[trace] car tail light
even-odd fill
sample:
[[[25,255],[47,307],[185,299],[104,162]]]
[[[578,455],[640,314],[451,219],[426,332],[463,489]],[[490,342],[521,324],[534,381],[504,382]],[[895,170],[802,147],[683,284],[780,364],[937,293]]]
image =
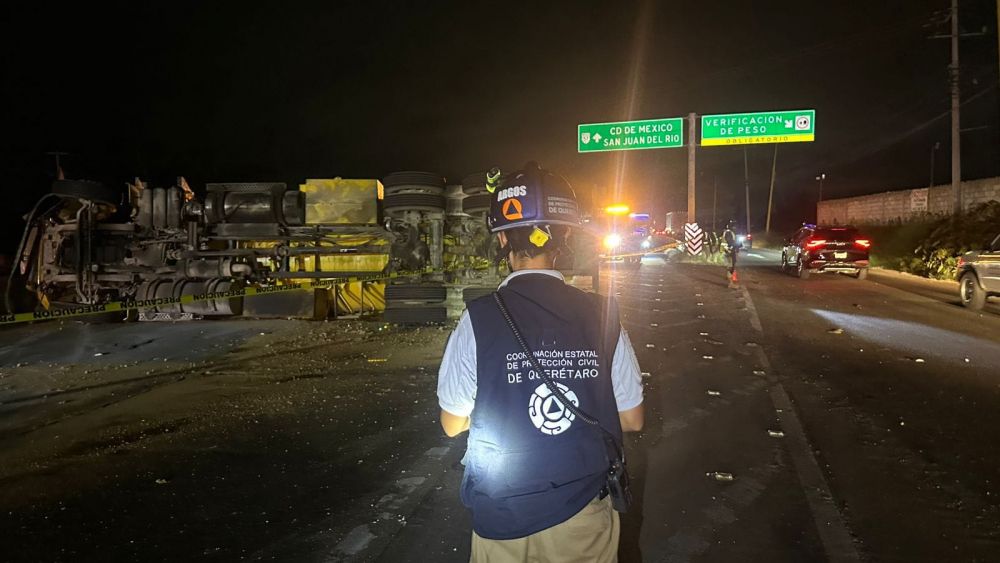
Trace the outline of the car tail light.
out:
[[[822,239],[808,239],[805,244],[807,249],[815,249],[820,247],[826,244],[826,240]]]
[[[867,239],[855,239],[855,244],[863,248],[870,248],[871,244],[871,241]]]

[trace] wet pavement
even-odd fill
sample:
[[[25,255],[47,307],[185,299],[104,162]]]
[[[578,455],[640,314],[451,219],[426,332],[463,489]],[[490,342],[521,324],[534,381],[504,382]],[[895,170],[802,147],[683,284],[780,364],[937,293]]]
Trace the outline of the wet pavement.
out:
[[[436,371],[447,330],[390,327],[374,322],[219,321],[120,325],[44,324],[3,331],[0,341],[0,534],[15,541],[4,557],[12,561],[132,560],[137,561],[468,561],[469,517],[457,499],[464,439],[445,439],[437,424]],[[755,249],[747,258],[739,289],[728,288],[722,268],[647,257],[638,270],[614,270],[604,276],[605,290],[616,295],[645,376],[646,429],[626,440],[637,505],[623,519],[621,561],[991,561],[1000,548],[1000,314],[968,312],[947,299],[947,291],[921,292],[875,275],[867,282],[833,274],[804,281],[778,271],[775,252]]]

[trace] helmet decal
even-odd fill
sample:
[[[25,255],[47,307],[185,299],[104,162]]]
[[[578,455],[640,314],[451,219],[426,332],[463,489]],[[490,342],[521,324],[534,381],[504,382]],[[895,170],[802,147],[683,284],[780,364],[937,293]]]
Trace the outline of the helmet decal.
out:
[[[516,198],[512,198],[504,201],[502,212],[505,218],[509,220],[515,220],[523,218],[521,202]]]
[[[494,232],[511,228],[559,224],[577,227],[580,223],[579,211],[575,195],[569,183],[562,177],[542,169],[535,163],[528,163],[522,170],[500,177],[498,170],[494,168],[488,175],[488,184],[491,179],[498,179],[495,190],[491,191],[492,196],[490,211],[487,219],[490,229]],[[548,241],[542,241],[540,247]]]

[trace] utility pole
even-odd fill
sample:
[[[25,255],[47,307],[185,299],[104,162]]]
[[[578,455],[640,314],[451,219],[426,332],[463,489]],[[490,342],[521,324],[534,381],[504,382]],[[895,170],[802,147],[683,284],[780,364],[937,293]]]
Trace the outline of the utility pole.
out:
[[[688,114],[688,144],[687,199],[687,207],[688,223],[696,223],[696,164],[695,160],[696,156],[696,116],[694,112]]]
[[[960,96],[959,67],[959,23],[958,0],[951,0],[951,63],[950,67],[951,93],[951,117],[952,159],[951,166],[952,172],[953,214],[958,215],[962,212],[961,181]]]
[[[772,162],[772,167],[767,210],[765,232],[769,234],[770,233],[772,210],[772,205],[775,181],[776,173],[776,161],[778,145],[774,144],[774,152]]]
[[[930,171],[930,178],[929,187],[934,187],[935,183],[935,158],[936,152],[940,147],[940,142],[936,142],[931,146]]]
[[[716,227],[716,220],[717,198],[717,176],[713,176],[713,193],[712,216],[712,231],[713,233],[717,232]]]
[[[748,163],[747,148],[744,144],[743,150],[744,156],[744,178],[745,182],[746,218],[746,231],[748,235],[750,232],[750,191],[749,193],[750,186],[748,174]]]

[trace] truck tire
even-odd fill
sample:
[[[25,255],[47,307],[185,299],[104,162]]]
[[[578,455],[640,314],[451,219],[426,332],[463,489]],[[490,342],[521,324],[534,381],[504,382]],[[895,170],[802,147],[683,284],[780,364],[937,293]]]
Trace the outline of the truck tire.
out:
[[[405,171],[388,174],[382,181],[386,197],[398,193],[421,193],[443,195],[445,191],[445,181],[443,177],[435,173],[415,171]]]
[[[385,212],[398,211],[420,211],[437,212],[444,211],[446,207],[446,202],[444,197],[440,195],[417,193],[400,193],[386,196],[383,203],[383,208]]]
[[[462,209],[464,213],[471,214],[485,212],[489,210],[491,202],[491,194],[480,194],[467,197],[462,201]]]
[[[383,314],[383,320],[390,323],[409,324],[439,324],[448,322],[448,308],[440,304],[440,306],[390,306],[386,308]]]
[[[387,285],[385,289],[385,300],[388,302],[443,302],[447,297],[447,290],[444,286],[436,285],[408,284],[396,284],[394,285]]]
[[[977,276],[972,272],[967,272],[960,277],[960,293],[961,301],[963,306],[972,310],[980,310],[985,306],[986,298],[986,293],[980,285]]]
[[[466,303],[475,299],[490,295],[497,290],[493,287],[468,287],[463,289],[463,301]]]
[[[467,195],[475,195],[488,193],[486,186],[486,172],[478,172],[467,176],[463,179],[462,184],[463,193]]]

